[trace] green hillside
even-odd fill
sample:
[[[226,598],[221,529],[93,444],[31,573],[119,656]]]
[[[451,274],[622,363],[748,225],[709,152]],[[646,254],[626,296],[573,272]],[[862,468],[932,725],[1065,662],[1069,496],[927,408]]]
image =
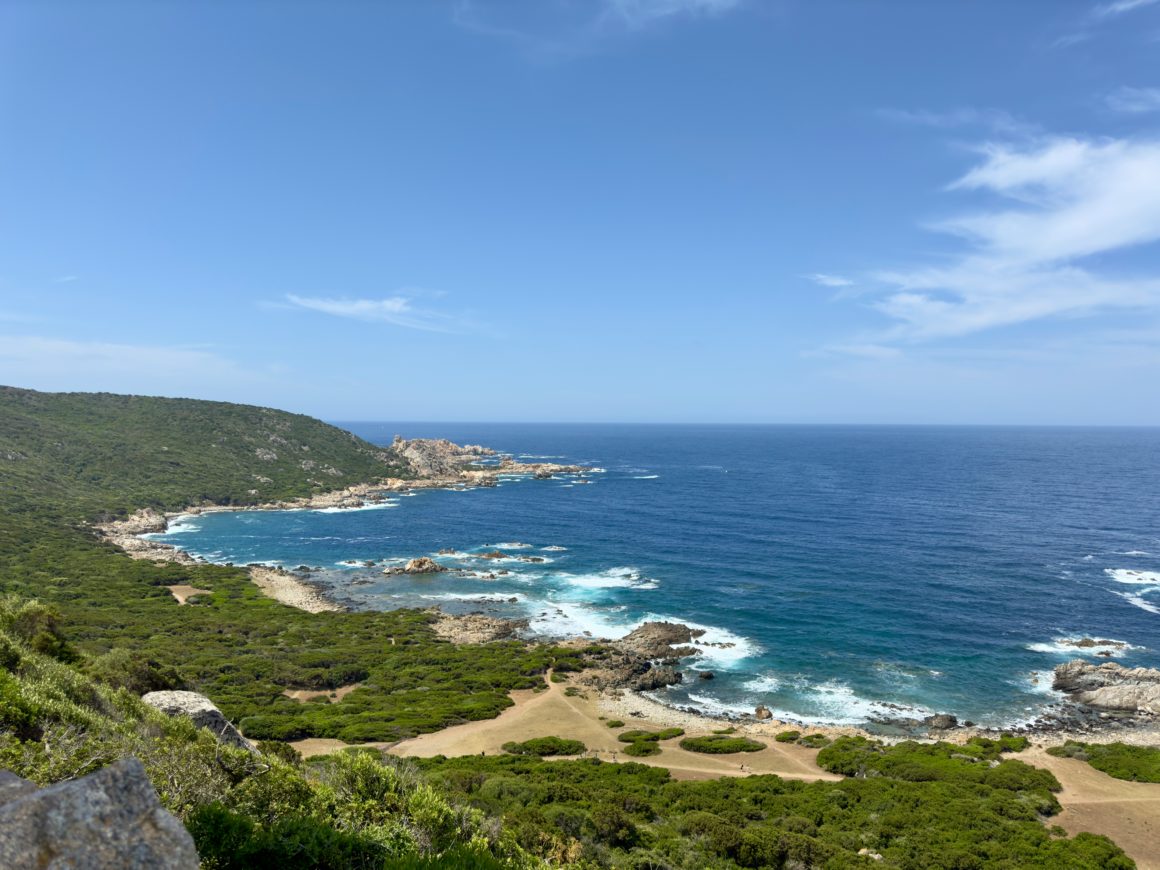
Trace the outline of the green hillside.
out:
[[[73,516],[141,507],[177,508],[204,501],[220,504],[254,504],[335,489],[388,476],[410,477],[410,469],[389,450],[377,447],[348,432],[306,416],[266,408],[200,400],[80,393],[45,393],[0,386],[0,486],[5,494],[5,507],[51,507]]]

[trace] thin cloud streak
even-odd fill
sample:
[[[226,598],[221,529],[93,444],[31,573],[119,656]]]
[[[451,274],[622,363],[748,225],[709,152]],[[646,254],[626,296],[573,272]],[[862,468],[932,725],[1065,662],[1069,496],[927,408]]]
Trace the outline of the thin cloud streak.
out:
[[[801,276],[804,278],[824,287],[833,288],[844,288],[853,286],[855,282],[849,279],[840,276],[824,273],[812,273]]]
[[[1159,0],[1113,0],[1115,1],[1098,5],[1091,11],[1094,18],[1105,18],[1117,16],[1156,4]]]
[[[285,299],[295,307],[338,317],[376,323],[386,323],[397,326],[431,332],[452,333],[464,331],[464,324],[447,314],[430,310],[415,308],[410,297],[399,295],[378,299],[362,299],[303,297],[288,293]]]
[[[1154,87],[1147,87],[1141,88],[1124,86],[1109,94],[1106,99],[1107,106],[1114,111],[1132,114],[1143,114],[1151,112],[1160,111],[1160,88]]]

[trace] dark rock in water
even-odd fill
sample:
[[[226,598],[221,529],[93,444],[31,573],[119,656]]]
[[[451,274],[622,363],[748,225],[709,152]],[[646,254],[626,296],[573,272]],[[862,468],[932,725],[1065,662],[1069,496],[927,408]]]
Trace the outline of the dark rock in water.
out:
[[[772,718],[772,713],[765,705],[759,705],[755,710],[755,717],[759,720],[767,720]]]
[[[552,471],[546,470],[541,470],[534,473],[534,479],[538,480],[542,480],[551,479],[553,475]]]
[[[447,556],[452,555],[456,555],[457,551],[453,548],[441,548],[437,553],[437,555],[443,555]]]
[[[207,697],[198,693],[186,691],[155,691],[143,695],[141,699],[144,703],[171,717],[182,716],[188,717],[197,727],[209,729],[222,743],[258,754],[257,748],[236,729]]]
[[[923,724],[932,729],[944,730],[954,728],[958,726],[958,721],[956,716],[949,714],[937,714],[923,718]]]
[[[715,678],[714,672],[710,671],[701,671],[698,676],[700,680],[711,680]]]
[[[9,774],[0,778],[0,868],[72,868],[76,870],[198,870],[199,861],[194,842],[180,822],[163,808],[139,760],[126,758],[86,777],[41,789]]]

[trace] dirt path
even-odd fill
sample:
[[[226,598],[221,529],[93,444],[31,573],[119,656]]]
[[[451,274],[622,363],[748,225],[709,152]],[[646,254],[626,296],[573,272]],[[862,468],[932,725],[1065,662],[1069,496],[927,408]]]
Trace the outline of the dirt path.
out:
[[[1138,870],[1160,870],[1160,784],[1130,782],[1116,779],[1093,768],[1087,762],[1050,756],[1043,749],[1033,748],[1015,757],[1049,770],[1056,775],[1064,789],[1057,796],[1064,808],[1063,812],[1049,820],[1047,824],[1058,824],[1071,835],[1084,831],[1108,836],[1137,862]]]
[[[842,778],[820,770],[815,763],[817,751],[803,747],[770,742],[768,748],[759,752],[717,756],[688,752],[678,746],[679,739],[662,742],[662,752],[658,756],[635,758],[624,754],[625,744],[618,741],[616,735],[621,731],[631,729],[659,729],[665,725],[644,719],[632,719],[621,729],[612,729],[602,722],[594,699],[564,694],[564,685],[548,681],[548,690],[537,693],[532,691],[512,692],[516,704],[494,719],[467,723],[398,743],[390,750],[394,755],[425,757],[439,755],[500,754],[505,742],[548,736],[580,740],[589,748],[589,755],[608,761],[633,761],[669,769],[676,779],[706,779],[724,776],[773,773],[788,779],[809,780],[838,780]]]

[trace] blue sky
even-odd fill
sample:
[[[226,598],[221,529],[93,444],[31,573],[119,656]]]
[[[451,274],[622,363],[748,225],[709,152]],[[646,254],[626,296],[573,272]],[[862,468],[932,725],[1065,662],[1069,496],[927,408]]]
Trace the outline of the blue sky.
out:
[[[981,2],[758,2],[754,0],[529,0],[525,2],[58,2],[0,3],[0,384],[190,396],[269,404],[334,419],[1160,424],[1160,0]]]

